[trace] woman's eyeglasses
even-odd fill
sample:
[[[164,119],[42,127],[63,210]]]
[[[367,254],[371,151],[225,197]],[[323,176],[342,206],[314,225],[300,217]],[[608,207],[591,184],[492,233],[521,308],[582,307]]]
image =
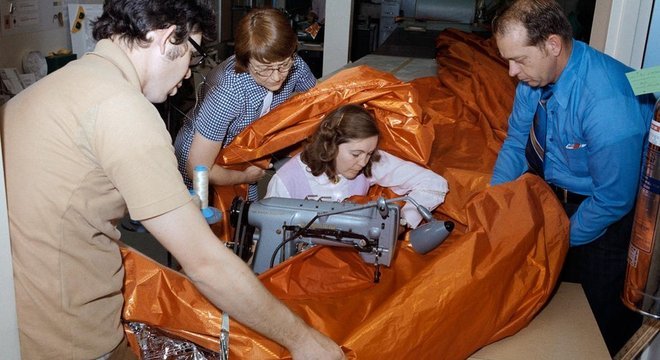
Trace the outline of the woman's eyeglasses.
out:
[[[254,73],[260,77],[267,78],[271,77],[273,73],[277,70],[281,74],[285,74],[289,72],[294,64],[293,57],[290,57],[281,64],[276,67],[270,67],[262,66],[258,67],[254,65],[250,62],[248,66],[251,66]]]
[[[191,38],[187,38],[193,47],[197,52],[198,53],[193,53],[190,63],[189,67],[195,67],[201,65],[206,59],[208,55],[206,54],[201,46]]]

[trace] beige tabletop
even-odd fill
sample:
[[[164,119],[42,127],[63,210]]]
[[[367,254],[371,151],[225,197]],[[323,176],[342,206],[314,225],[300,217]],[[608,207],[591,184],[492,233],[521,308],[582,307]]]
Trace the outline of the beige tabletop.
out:
[[[353,62],[346,65],[340,69],[319,79],[319,81],[323,81],[336,73],[337,71],[361,65],[366,65],[378,70],[389,72],[402,81],[407,82],[417,78],[437,75],[437,64],[435,59],[419,58],[382,55],[369,54]]]
[[[554,296],[547,305],[532,321],[529,325],[514,335],[489,345],[474,353],[469,359],[474,360],[528,360],[587,359],[592,360],[611,359],[594,317],[591,311],[581,286],[573,283],[562,283]]]

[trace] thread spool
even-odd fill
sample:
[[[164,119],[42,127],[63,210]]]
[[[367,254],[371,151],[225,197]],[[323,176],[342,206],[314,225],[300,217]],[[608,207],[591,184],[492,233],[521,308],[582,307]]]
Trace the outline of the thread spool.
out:
[[[200,199],[201,205],[201,211],[208,224],[213,224],[219,222],[221,219],[221,214],[216,208],[208,206],[209,169],[203,165],[198,165],[194,167],[193,176],[193,193]]]
[[[194,192],[199,198],[201,202],[201,208],[203,209],[208,207],[208,193],[209,175],[209,171],[207,167],[202,165],[198,165],[194,167],[193,180],[193,188]]]

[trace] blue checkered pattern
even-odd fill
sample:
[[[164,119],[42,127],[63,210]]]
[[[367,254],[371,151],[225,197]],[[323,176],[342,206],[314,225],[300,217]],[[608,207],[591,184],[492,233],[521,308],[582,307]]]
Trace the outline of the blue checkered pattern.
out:
[[[175,142],[175,147],[180,170],[188,187],[192,189],[192,180],[187,176],[185,164],[187,161],[194,132],[197,131],[207,139],[222,143],[224,148],[231,143],[236,136],[259,117],[263,101],[268,90],[257,84],[249,73],[235,73],[235,60],[233,56],[224,63],[218,66],[224,66],[224,72],[220,69],[214,69],[206,80],[210,87],[206,88],[204,97],[194,112],[190,112],[188,117],[179,132]],[[293,66],[281,89],[273,94],[271,109],[281,104],[295,92],[304,92],[315,86],[316,80],[306,63],[300,57],[295,56]],[[256,186],[250,186],[249,199],[253,200],[257,199]]]

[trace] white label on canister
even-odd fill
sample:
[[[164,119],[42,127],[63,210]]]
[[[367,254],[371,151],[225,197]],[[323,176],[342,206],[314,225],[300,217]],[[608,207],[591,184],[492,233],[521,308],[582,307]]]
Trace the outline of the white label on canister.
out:
[[[633,245],[632,244],[629,248],[628,257],[628,264],[633,267],[636,268],[637,266],[639,253],[639,249],[637,248]]]
[[[660,123],[655,121],[656,120],[652,120],[652,121],[649,134],[649,142],[657,146],[660,146]]]

